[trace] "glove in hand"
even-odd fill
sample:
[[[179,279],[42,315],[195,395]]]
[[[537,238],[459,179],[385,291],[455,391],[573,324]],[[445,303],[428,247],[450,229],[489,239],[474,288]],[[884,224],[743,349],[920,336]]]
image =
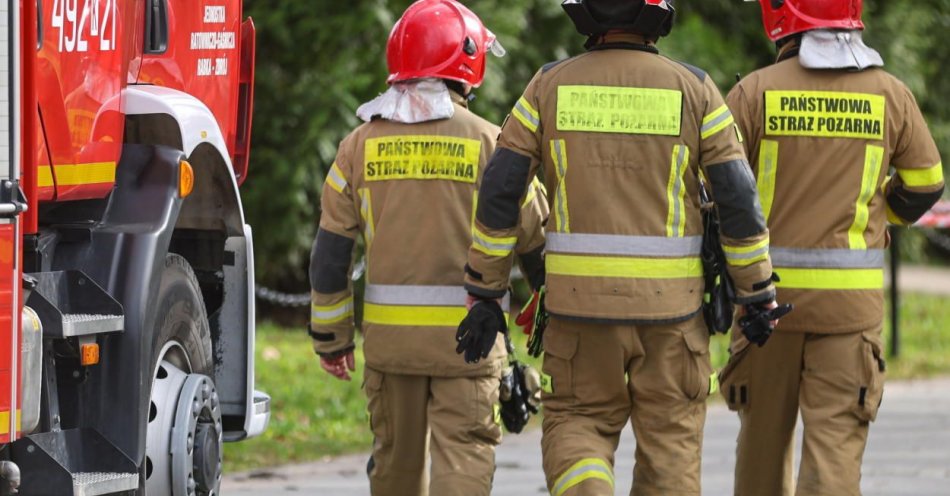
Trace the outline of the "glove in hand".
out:
[[[501,419],[507,431],[515,434],[520,433],[528,422],[532,414],[537,414],[540,406],[540,376],[533,368],[517,361],[512,361],[510,366],[501,380],[500,394],[501,412]]]
[[[775,324],[779,319],[792,311],[794,307],[790,304],[785,304],[778,306],[770,307],[774,301],[767,304],[754,304],[745,306],[745,315],[739,319],[739,324],[742,331],[746,338],[751,342],[761,347],[765,344],[773,332]]]
[[[493,347],[499,332],[505,332],[507,325],[507,320],[498,302],[494,300],[479,300],[471,308],[458,327],[456,338],[457,344],[456,353],[464,354],[464,358],[467,363],[478,363],[482,358],[487,358]]]

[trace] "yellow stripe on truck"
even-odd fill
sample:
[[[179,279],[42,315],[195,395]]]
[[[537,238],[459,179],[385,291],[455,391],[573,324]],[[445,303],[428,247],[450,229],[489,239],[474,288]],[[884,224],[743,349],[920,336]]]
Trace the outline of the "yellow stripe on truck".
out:
[[[80,164],[55,166],[55,184],[59,186],[78,186],[90,184],[98,184],[111,183],[115,181],[116,162],[100,162]],[[38,188],[54,187],[53,171],[49,166],[39,166],[38,171]]]
[[[10,411],[2,411],[0,414],[0,435],[9,434],[10,416]],[[16,428],[18,432],[22,429],[21,422],[22,417],[20,409],[16,409]]]

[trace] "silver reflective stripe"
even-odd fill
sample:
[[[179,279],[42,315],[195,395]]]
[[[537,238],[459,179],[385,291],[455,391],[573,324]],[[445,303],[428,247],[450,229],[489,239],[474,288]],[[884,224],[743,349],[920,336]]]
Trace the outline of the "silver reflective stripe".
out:
[[[562,231],[568,230],[563,228],[569,218],[567,212],[567,207],[565,198],[566,194],[566,165],[564,157],[563,140],[553,140],[554,156],[558,181],[556,193],[556,204],[558,220]]]
[[[392,285],[368,284],[365,289],[364,300],[369,303],[381,305],[426,306],[465,306],[468,293],[463,287],[457,286]],[[508,312],[510,305],[510,297],[506,294],[502,301],[502,309]]]
[[[885,259],[884,250],[877,249],[867,250],[835,249],[814,249],[780,248],[772,247],[770,253],[773,265],[777,267],[808,268],[883,268]]]
[[[702,245],[702,236],[693,236],[678,238],[670,238],[659,236],[640,236],[563,233],[548,233],[546,241],[546,251],[561,253],[583,253],[588,254],[642,256],[673,257],[695,256],[700,254]]]
[[[528,109],[524,107],[524,106],[519,99],[514,108],[524,119],[530,122],[537,128],[540,124],[539,119],[535,118]]]
[[[600,465],[591,463],[593,464],[586,464],[566,474],[561,476],[561,482],[553,489],[551,494],[556,495],[564,494],[562,493],[570,487],[578,483],[575,479],[579,476],[588,472],[599,472],[608,476],[612,482],[613,478],[613,475],[610,470]]]
[[[336,167],[331,167],[327,177],[330,180],[341,190],[347,186],[347,182],[345,178],[339,173]]]
[[[754,251],[745,253],[736,253],[724,250],[724,253],[727,259],[732,260],[744,260],[753,259],[757,257],[760,257],[770,252],[768,244]]]
[[[494,243],[476,234],[473,238],[473,242],[478,245],[488,250],[493,251],[500,251],[509,252],[513,250],[515,246],[516,242],[504,243]]]
[[[312,307],[311,316],[312,319],[317,319],[327,321],[332,320],[352,312],[354,307],[352,299],[345,302],[345,304],[327,311],[317,310]]]
[[[687,147],[680,144],[675,169],[672,173],[676,176],[672,179],[674,184],[671,198],[673,205],[672,237],[677,237],[680,230],[682,211],[685,207],[684,202],[680,200],[681,191],[684,186],[683,179],[686,151]]]
[[[719,116],[713,120],[705,124],[701,128],[701,133],[704,134],[713,129],[727,120],[732,117],[731,112],[727,110]]]

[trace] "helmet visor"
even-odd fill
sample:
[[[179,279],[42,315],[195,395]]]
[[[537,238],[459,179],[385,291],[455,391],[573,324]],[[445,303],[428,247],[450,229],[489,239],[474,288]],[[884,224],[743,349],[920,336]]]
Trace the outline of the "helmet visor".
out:
[[[489,32],[489,40],[486,46],[488,51],[497,57],[504,57],[507,53],[506,49],[502,45],[497,39],[493,33]]]

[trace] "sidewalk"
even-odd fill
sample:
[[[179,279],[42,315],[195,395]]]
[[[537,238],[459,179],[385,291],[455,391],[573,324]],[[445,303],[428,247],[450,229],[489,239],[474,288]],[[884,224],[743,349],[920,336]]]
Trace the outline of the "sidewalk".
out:
[[[872,425],[870,440],[866,454],[862,487],[865,496],[935,496],[948,494],[950,483],[950,377],[920,381],[888,383],[882,408],[876,423]],[[367,455],[363,454],[300,465],[226,476],[221,491],[228,496],[322,494],[336,496],[369,495],[365,471]],[[497,452],[497,467],[493,495],[518,496],[546,494],[540,454],[540,432],[536,430],[519,436],[509,436]],[[719,403],[710,405],[706,424],[703,467],[703,494],[718,496],[731,494],[735,439],[738,428],[738,418]],[[616,495],[628,494],[632,478],[633,455],[635,444],[628,428],[617,453],[616,476]]]

